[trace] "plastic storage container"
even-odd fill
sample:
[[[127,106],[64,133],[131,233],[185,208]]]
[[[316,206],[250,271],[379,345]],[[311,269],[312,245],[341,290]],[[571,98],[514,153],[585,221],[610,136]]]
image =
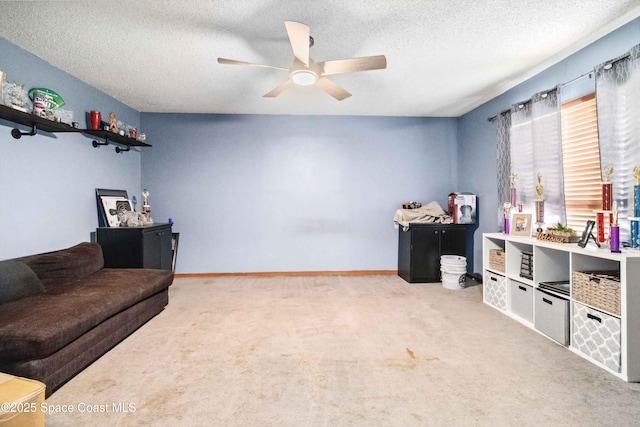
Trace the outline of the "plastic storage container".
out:
[[[2,403],[2,408],[0,408],[0,425],[3,427],[44,426],[45,415],[41,407],[45,397],[45,386],[43,383],[33,380],[0,373],[0,403]]]
[[[442,286],[448,289],[458,290],[465,287],[466,263],[466,258],[461,256],[453,255],[441,255],[441,264]]]

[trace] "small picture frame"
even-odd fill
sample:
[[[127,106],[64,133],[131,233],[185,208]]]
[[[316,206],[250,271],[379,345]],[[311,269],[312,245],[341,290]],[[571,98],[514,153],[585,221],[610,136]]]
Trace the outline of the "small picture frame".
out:
[[[532,214],[530,213],[513,213],[512,215],[510,233],[511,235],[527,237],[531,237],[532,229],[533,229]]]
[[[585,227],[580,239],[578,243],[578,246],[584,248],[592,236],[592,232],[595,225],[595,221],[591,220],[588,220]],[[599,246],[600,246],[596,239],[594,238],[595,243]]]
[[[125,190],[102,189],[96,188],[96,197],[98,216],[98,223],[99,227],[118,227],[120,221],[118,216],[118,212],[127,211],[132,211],[131,203]]]

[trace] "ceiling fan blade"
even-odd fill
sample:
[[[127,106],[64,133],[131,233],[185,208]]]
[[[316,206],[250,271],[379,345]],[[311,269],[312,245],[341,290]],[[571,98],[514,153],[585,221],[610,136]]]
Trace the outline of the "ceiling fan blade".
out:
[[[308,67],[309,63],[309,57],[310,31],[307,25],[293,21],[285,21],[285,24],[292,48],[295,58],[297,59]]]
[[[315,84],[339,101],[343,100],[351,96],[351,93],[339,86],[327,77],[320,77]]]
[[[280,85],[271,91],[264,95],[262,96],[272,98],[276,97],[286,89],[292,83],[291,80],[287,80],[286,82]]]
[[[377,56],[373,56],[340,60],[328,61],[319,64],[323,69],[322,75],[332,75],[356,72],[372,70],[385,69],[387,65],[386,57],[382,54]]]
[[[288,69],[286,68],[278,67],[267,65],[258,64],[241,61],[223,58],[218,58],[217,62],[221,64],[242,65],[246,65],[251,66],[268,68],[286,71],[288,71]]]

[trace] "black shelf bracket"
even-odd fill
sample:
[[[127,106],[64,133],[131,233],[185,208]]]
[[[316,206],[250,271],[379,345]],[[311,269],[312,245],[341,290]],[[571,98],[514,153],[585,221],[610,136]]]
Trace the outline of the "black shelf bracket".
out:
[[[127,148],[125,149],[118,147],[115,148],[116,153],[120,153],[129,151],[131,150],[131,146],[127,145]]]
[[[93,140],[92,143],[93,147],[95,148],[99,148],[99,146],[104,146],[109,145],[109,141],[108,138],[105,138],[105,142],[98,142],[97,140]]]
[[[32,128],[30,132],[23,132],[16,128],[13,128],[11,132],[12,137],[16,139],[20,139],[23,136],[33,136],[37,134],[37,128],[36,124],[32,124]]]

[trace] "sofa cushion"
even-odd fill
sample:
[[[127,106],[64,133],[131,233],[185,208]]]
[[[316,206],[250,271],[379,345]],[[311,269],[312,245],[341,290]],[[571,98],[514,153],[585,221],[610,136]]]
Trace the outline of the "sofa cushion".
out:
[[[18,259],[28,265],[36,274],[46,288],[57,285],[88,276],[100,270],[104,267],[104,260],[101,246],[97,243],[84,242],[70,248],[61,250],[23,257]]]
[[[169,287],[173,280],[173,273],[167,270],[145,269],[103,269],[93,275],[67,283],[47,288],[46,292],[4,304],[0,310],[0,361],[24,360],[42,358],[54,353],[104,321],[143,300]]]
[[[24,263],[20,261],[10,260],[0,262],[0,304],[13,301],[24,297],[44,292],[44,286],[33,271]]]

